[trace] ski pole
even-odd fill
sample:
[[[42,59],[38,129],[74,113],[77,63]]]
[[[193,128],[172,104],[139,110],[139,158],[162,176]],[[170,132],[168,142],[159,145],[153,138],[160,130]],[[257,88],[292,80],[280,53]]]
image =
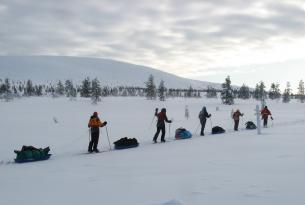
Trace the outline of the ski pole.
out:
[[[107,126],[105,127],[106,129],[106,133],[109,145],[110,150],[111,150],[111,146],[109,138]]]
[[[155,115],[154,115],[150,124],[149,129],[150,130],[154,121],[155,117]]]
[[[213,128],[212,124],[212,120],[210,116],[210,120],[211,130]]]
[[[200,123],[198,123],[198,126],[197,126],[195,131],[194,134],[197,134],[198,129],[200,125]]]
[[[170,140],[170,124],[172,123],[168,123],[168,137]]]

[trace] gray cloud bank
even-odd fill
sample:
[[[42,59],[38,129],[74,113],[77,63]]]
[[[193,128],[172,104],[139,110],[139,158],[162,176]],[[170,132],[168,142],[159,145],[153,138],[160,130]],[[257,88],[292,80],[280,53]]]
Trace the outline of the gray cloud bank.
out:
[[[154,1],[132,0],[121,1],[115,0],[64,0],[60,1],[48,0],[5,0],[0,2],[0,55],[62,55],[85,56],[109,58],[157,67],[173,73],[193,72],[185,69],[189,66],[196,70],[208,67],[223,58],[227,58],[244,49],[262,50],[272,48],[275,44],[284,43],[303,38],[305,31],[305,4],[296,0],[281,0],[277,1],[271,0],[211,0],[203,1],[187,0],[158,0]]]

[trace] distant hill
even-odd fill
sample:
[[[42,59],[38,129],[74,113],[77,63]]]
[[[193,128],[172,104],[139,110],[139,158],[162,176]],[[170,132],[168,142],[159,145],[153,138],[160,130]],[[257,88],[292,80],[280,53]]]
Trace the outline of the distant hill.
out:
[[[41,83],[54,82],[60,80],[70,79],[77,83],[87,77],[88,75],[91,79],[96,77],[101,81],[102,85],[117,86],[115,85],[138,86],[145,86],[144,82],[146,81],[151,73],[155,77],[155,84],[159,85],[160,80],[164,80],[167,88],[187,88],[191,86],[194,88],[205,88],[210,85],[216,88],[220,88],[219,84],[200,81],[179,77],[175,75],[158,70],[153,68],[126,63],[113,60],[96,58],[71,57],[61,56],[0,56],[0,78],[9,78],[13,80],[25,80],[30,79],[37,83]]]

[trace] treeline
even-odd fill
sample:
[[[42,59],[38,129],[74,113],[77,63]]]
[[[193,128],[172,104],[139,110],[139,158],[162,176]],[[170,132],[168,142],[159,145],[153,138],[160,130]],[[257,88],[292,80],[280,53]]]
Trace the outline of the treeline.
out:
[[[184,89],[167,88],[165,81],[161,80],[157,86],[155,82],[154,76],[150,75],[144,87],[130,86],[117,86],[113,87],[107,86],[102,86],[100,81],[97,78],[91,79],[87,77],[79,84],[74,84],[72,80],[59,81],[54,84],[34,84],[30,79],[26,81],[14,81],[7,78],[5,79],[0,79],[0,99],[3,99],[7,101],[24,96],[46,96],[59,97],[64,96],[73,100],[77,97],[91,98],[93,103],[96,103],[100,101],[102,97],[113,96],[136,96],[145,97],[150,100],[157,100],[164,101],[168,98],[175,97],[200,98],[204,96],[208,98],[216,98],[220,96],[221,99],[224,104],[234,104],[234,99],[242,99],[246,100],[251,98],[262,101],[267,99],[280,100],[285,103],[289,102],[292,99],[298,99],[303,103],[305,99],[304,88],[304,84],[303,80],[299,81],[298,94],[292,94],[290,83],[287,83],[286,87],[283,93],[280,92],[279,85],[278,83],[272,83],[268,91],[263,81],[258,83],[254,89],[252,89],[244,84],[238,88],[233,88],[231,84],[231,80],[229,76],[227,77],[220,90],[209,86],[205,89],[195,89],[191,87]]]
[[[267,89],[264,82],[262,81],[256,84],[256,86],[254,90],[252,90],[247,86],[244,84],[239,88],[234,89],[233,87],[232,89],[230,77],[229,75],[225,80],[225,81],[222,85],[221,96],[222,102],[225,104],[234,104],[234,99],[238,98],[243,99],[248,99],[252,98],[263,102],[267,99],[276,100],[282,100],[283,103],[288,103],[292,99],[297,99],[302,103],[304,103],[305,98],[304,87],[304,81],[302,80],[299,81],[298,89],[298,93],[297,94],[293,94],[292,92],[290,83],[288,81],[287,83],[283,93],[281,93],[280,89],[280,85],[277,83],[272,83],[268,91]]]
[[[0,99],[3,99],[7,101],[13,100],[15,98],[35,96],[67,97],[72,100],[78,97],[91,98],[93,103],[96,103],[100,101],[102,97],[115,96],[135,96],[146,97],[149,99],[157,99],[158,96],[161,101],[171,97],[188,97],[199,98],[205,90],[200,90],[194,89],[190,86],[189,88],[185,89],[165,88],[165,82],[161,81],[159,88],[157,90],[154,83],[153,76],[151,76],[149,81],[146,82],[146,87],[128,86],[117,86],[113,87],[109,86],[102,86],[100,81],[97,78],[91,79],[87,76],[80,84],[76,84],[71,80],[59,81],[53,84],[34,84],[32,80],[22,81],[14,81],[8,78],[2,79],[0,77]],[[151,88],[148,84],[148,82],[151,82]]]

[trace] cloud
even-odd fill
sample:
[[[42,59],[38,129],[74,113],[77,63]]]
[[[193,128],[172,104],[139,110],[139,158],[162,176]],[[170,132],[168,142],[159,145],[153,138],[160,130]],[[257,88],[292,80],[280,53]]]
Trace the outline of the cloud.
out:
[[[159,68],[169,72],[191,76],[191,72],[200,71],[205,72],[214,67],[224,67],[228,65],[257,63],[273,60],[277,57],[271,55],[278,45],[293,43],[303,40],[305,32],[305,4],[301,1],[293,0],[289,1],[255,0],[210,0],[206,1],[194,0],[186,1],[182,0],[152,1],[132,0],[128,1],[110,0],[63,0],[59,2],[50,0],[39,1],[31,0],[5,0],[0,3],[0,55],[65,55],[86,56],[110,58]],[[260,54],[269,52],[268,56]],[[297,49],[302,50],[303,46]]]

